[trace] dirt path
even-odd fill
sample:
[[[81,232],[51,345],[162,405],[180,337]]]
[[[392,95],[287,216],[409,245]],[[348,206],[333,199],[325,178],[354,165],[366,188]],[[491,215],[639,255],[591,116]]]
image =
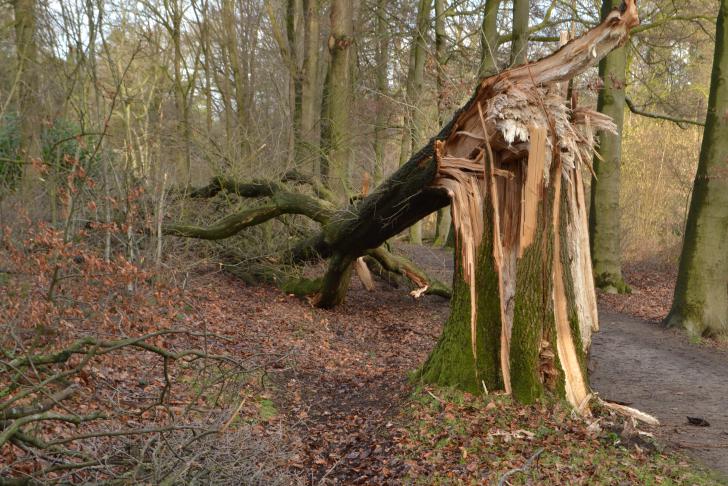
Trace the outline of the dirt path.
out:
[[[686,452],[710,467],[728,475],[728,352],[689,343],[684,335],[662,329],[656,325],[619,314],[601,312],[600,317],[601,331],[594,336],[590,362],[592,386],[603,398],[627,403],[634,407],[654,415],[661,421],[661,426],[654,432],[664,441]],[[687,424],[687,416],[703,418],[709,422],[710,427],[698,427]]]

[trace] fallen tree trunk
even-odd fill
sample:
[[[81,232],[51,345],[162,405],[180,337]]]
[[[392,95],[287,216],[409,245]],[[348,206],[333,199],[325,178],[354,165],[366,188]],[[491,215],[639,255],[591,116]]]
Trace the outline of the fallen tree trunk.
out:
[[[164,224],[162,230],[165,235],[210,240],[221,240],[233,236],[246,228],[260,224],[283,215],[303,215],[327,228],[332,218],[338,214],[334,205],[330,201],[330,192],[296,172],[290,172],[281,177],[281,182],[264,180],[240,181],[229,178],[216,177],[207,186],[191,191],[190,198],[211,198],[224,191],[240,197],[266,201],[258,206],[233,213],[207,226],[177,223]],[[279,265],[303,263],[314,259],[331,257],[330,270],[323,279],[314,280],[289,278],[284,271],[274,268],[269,261],[249,265],[247,271],[236,269],[232,272],[246,280],[261,280],[276,283],[285,291],[299,295],[308,294],[318,294],[322,287],[330,286],[345,292],[347,288],[327,281],[332,278],[349,281],[353,263],[359,261],[358,274],[367,289],[371,286],[367,265],[359,255],[335,258],[333,248],[322,235],[299,242],[293,249],[276,259]],[[450,297],[451,291],[446,285],[434,279],[408,259],[400,255],[395,255],[381,246],[360,253],[372,259],[386,271],[407,278],[415,288],[413,295],[417,297],[424,294]],[[316,197],[296,191],[282,182],[310,185]],[[346,295],[339,295],[336,300],[342,300]]]
[[[441,132],[373,192],[357,204],[335,212],[328,217],[320,234],[299,246],[295,256],[304,258],[312,247],[330,263],[313,300],[319,307],[332,307],[344,301],[354,262],[423,217],[450,203],[456,232],[456,267],[451,314],[438,344],[420,373],[422,380],[474,390],[501,389],[528,403],[547,393],[563,395],[578,411],[587,412],[589,395],[584,359],[591,331],[597,327],[596,311],[588,245],[585,236],[585,210],[580,171],[589,166],[593,151],[595,129],[615,130],[609,118],[592,111],[568,106],[559,85],[599,62],[608,52],[625,42],[630,29],[639,23],[634,0],[626,0],[620,9],[611,12],[603,23],[544,59],[506,71],[481,81],[471,99],[459,110]]]

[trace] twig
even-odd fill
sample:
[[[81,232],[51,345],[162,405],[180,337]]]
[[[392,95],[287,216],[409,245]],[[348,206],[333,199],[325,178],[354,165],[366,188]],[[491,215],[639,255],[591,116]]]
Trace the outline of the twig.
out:
[[[432,393],[431,391],[427,390],[426,391],[426,392],[440,403],[444,405],[445,403],[444,401]]]
[[[519,472],[527,473],[531,466],[534,461],[544,452],[544,448],[539,448],[526,462],[522,467],[509,470],[501,477],[499,481],[498,486],[504,486],[508,478],[513,475]]]
[[[225,421],[219,430],[220,434],[221,433],[225,432],[230,425],[237,416],[241,410],[246,401],[247,397],[246,397],[241,400],[241,401],[229,418],[229,419]]]

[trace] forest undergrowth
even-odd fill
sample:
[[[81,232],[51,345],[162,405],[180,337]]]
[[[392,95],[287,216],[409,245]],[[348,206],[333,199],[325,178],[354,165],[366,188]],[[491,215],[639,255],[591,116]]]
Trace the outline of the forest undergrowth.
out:
[[[565,406],[520,406],[500,394],[473,396],[445,389],[419,387],[408,378],[435,344],[448,311],[447,301],[437,297],[411,298],[406,292],[379,281],[374,292],[367,292],[356,281],[346,304],[332,311],[312,308],[309,303],[266,286],[250,286],[208,263],[187,274],[133,265],[125,259],[109,259],[84,241],[101,228],[86,229],[73,243],[63,243],[63,234],[43,225],[21,234],[5,230],[2,248],[0,319],[4,326],[0,412],[1,484],[104,481],[125,484],[238,484],[242,476],[251,484],[460,484],[505,484],[613,484],[615,478],[627,484],[720,484],[713,476],[655,442],[644,428],[602,411],[594,421],[574,417]]]

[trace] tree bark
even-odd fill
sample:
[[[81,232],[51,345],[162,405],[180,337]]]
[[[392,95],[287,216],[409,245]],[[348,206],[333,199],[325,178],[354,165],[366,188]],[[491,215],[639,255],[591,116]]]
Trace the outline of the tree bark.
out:
[[[446,109],[444,105],[446,94],[445,66],[447,55],[446,35],[445,30],[445,0],[435,0],[435,32],[436,64],[437,74],[436,78],[437,92],[437,118],[438,126],[442,126],[445,121],[444,113]],[[443,247],[447,242],[452,222],[450,212],[448,208],[444,208],[439,210],[437,214],[436,227],[434,246],[439,247]]]
[[[248,75],[243,70],[240,53],[240,46],[237,28],[235,4],[233,0],[222,0],[222,10],[224,41],[232,77],[232,88],[235,105],[235,135],[236,145],[244,154],[249,148],[248,132],[247,81]],[[232,124],[232,116],[228,122]]]
[[[486,0],[484,10],[483,18],[480,35],[481,49],[481,61],[478,75],[482,78],[491,76],[498,72],[497,51],[498,53],[499,36],[497,26],[497,19],[500,0]]]
[[[300,164],[305,157],[305,148],[302,134],[303,130],[302,124],[303,98],[303,58],[302,54],[304,40],[302,35],[301,22],[303,10],[302,0],[287,0],[286,9],[286,33],[290,68],[289,73],[289,99],[292,127],[292,157],[295,164]]]
[[[303,0],[305,30],[304,39],[303,79],[302,84],[302,111],[301,132],[302,142],[304,146],[302,163],[305,167],[310,169],[314,177],[320,177],[320,172],[318,167],[319,151],[319,139],[317,135],[317,122],[320,112],[318,105],[319,99],[319,77],[320,13],[318,0]]]
[[[425,144],[427,140],[426,127],[427,114],[420,103],[424,90],[425,66],[427,54],[427,39],[431,22],[430,15],[432,0],[419,0],[416,24],[413,41],[413,54],[411,58],[413,65],[411,85],[408,85],[407,98],[408,105],[411,112],[411,119],[412,147],[419,147]],[[418,220],[410,227],[409,234],[410,244],[422,245],[422,224]]]
[[[530,0],[513,0],[513,12],[511,58],[511,65],[515,66],[523,64],[528,61],[528,46],[529,28],[528,30],[530,4]]]
[[[330,136],[328,151],[329,187],[338,194],[341,200],[347,199],[350,192],[350,164],[352,155],[351,146],[350,116],[352,95],[351,62],[353,35],[353,6],[351,0],[332,0],[330,16],[331,22],[331,31],[328,41],[328,47],[331,57],[328,74],[327,101]]]
[[[374,168],[373,175],[375,186],[380,184],[384,178],[385,162],[386,127],[389,115],[387,107],[387,98],[389,90],[388,75],[389,38],[386,24],[388,0],[378,0],[376,14],[376,30],[377,36],[376,59],[376,82],[378,98],[377,103],[374,136]]]
[[[599,74],[604,84],[598,98],[598,111],[613,118],[618,130],[616,134],[604,133],[600,135],[598,152],[593,161],[594,173],[591,190],[591,207],[589,216],[593,269],[597,287],[611,293],[622,293],[629,292],[629,288],[624,282],[621,271],[620,222],[621,139],[625,104],[626,64],[626,48],[621,47],[608,54],[599,64]],[[619,5],[618,0],[604,0],[602,10],[603,17],[607,16],[611,10]]]
[[[728,157],[728,31],[728,0],[721,0],[717,21],[716,42],[706,123],[686,228],[677,282],[671,311],[666,320],[667,326],[684,328],[692,335],[728,335],[728,252],[725,245],[728,240],[728,173],[725,168]]]

